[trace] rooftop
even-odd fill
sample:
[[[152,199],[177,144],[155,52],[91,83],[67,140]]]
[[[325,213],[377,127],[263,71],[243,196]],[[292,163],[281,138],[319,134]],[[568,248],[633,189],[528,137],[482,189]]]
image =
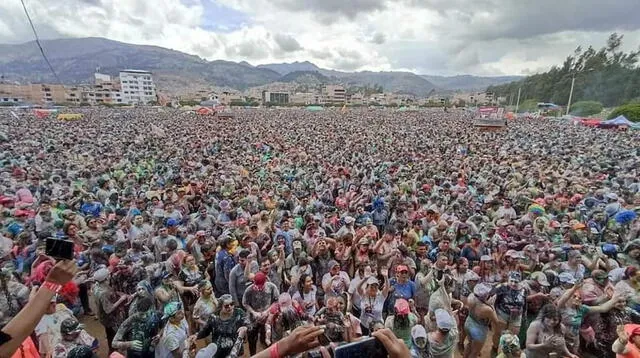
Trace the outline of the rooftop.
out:
[[[120,71],[121,73],[126,72],[124,73],[129,73],[146,74],[151,74],[151,72],[142,70],[129,69],[125,69],[125,70]]]

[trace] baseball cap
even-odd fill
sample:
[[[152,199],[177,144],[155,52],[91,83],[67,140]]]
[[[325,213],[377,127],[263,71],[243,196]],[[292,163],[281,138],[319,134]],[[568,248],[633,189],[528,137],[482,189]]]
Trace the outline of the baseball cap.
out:
[[[228,304],[233,303],[233,297],[229,294],[225,294],[221,296],[219,300],[221,304]]]
[[[522,277],[520,273],[521,272],[513,271],[509,273],[509,278],[510,280],[519,281],[517,282],[521,281]]]
[[[369,277],[367,280],[367,285],[379,285],[379,280],[377,278],[373,277]]]
[[[446,310],[439,308],[435,310],[436,324],[439,329],[444,330],[450,330],[455,327],[455,325],[453,319],[449,313]]]
[[[536,280],[540,285],[544,286],[548,286],[550,285],[546,276],[543,272],[533,272],[531,275],[531,279]]]
[[[174,218],[171,218],[167,219],[166,223],[166,227],[173,227],[177,226],[177,222]]]
[[[330,269],[336,266],[340,266],[338,262],[335,260],[331,260],[330,262],[329,260],[328,266]]]
[[[259,272],[255,274],[254,280],[254,284],[259,287],[265,286],[264,285],[265,283],[267,278],[265,274],[263,272]]]
[[[492,290],[492,287],[487,284],[483,283],[480,283],[475,286],[473,290],[473,294],[478,298],[483,301],[485,301],[488,297]]]
[[[369,245],[370,243],[368,238],[366,237],[361,238],[358,242],[358,245]]]
[[[569,250],[568,257],[571,258],[576,258],[581,256],[580,251],[576,250],[571,250],[570,252]]]
[[[405,265],[398,265],[396,268],[396,272],[409,271],[408,267]]]
[[[413,338],[415,340],[419,338],[427,338],[427,333],[425,329],[422,325],[416,325],[412,327],[411,331],[411,335]]]
[[[96,270],[92,276],[93,279],[98,282],[101,282],[105,280],[109,277],[109,270],[105,268],[101,268],[101,269]]]
[[[570,284],[575,284],[576,280],[575,280],[574,276],[567,272],[563,272],[559,274],[558,279],[561,283]]]
[[[394,308],[397,315],[408,315],[410,311],[409,305],[406,299],[397,299],[394,305]]]
[[[464,278],[465,281],[478,281],[480,280],[480,276],[475,272],[471,270],[470,270],[465,273]]]
[[[85,327],[81,324],[80,324],[78,320],[74,318],[68,318],[64,320],[63,320],[61,324],[60,325],[60,333],[63,335],[78,332],[79,332]]]
[[[206,347],[202,349],[197,352],[195,358],[205,358],[214,357],[216,354],[218,349],[216,344],[215,343],[211,343]]]
[[[592,271],[591,276],[595,279],[601,280],[609,278],[608,277],[608,273],[603,270],[598,269]]]
[[[171,302],[167,304],[166,304],[163,310],[163,315],[162,319],[165,320],[172,317],[178,312],[182,309],[182,304],[179,302]]]

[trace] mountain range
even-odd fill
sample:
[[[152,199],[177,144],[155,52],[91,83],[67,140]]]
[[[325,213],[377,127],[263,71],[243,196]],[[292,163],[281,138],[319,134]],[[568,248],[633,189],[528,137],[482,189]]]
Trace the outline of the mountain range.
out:
[[[245,61],[239,63],[220,60],[208,61],[197,56],[155,46],[129,44],[102,38],[69,38],[40,41],[61,82],[68,84],[91,83],[95,71],[116,76],[121,69],[139,69],[152,71],[159,88],[172,93],[179,93],[190,88],[212,86],[242,90],[277,82],[288,82],[318,85],[325,83],[339,83],[349,87],[358,87],[382,85],[385,91],[406,93],[422,96],[441,90],[455,90],[484,89],[490,85],[500,84],[520,79],[516,76],[498,77],[457,76],[452,77],[434,76],[422,76],[409,72],[374,72],[370,71],[350,72],[323,69],[308,61],[253,66]],[[5,80],[23,82],[41,82],[56,83],[55,79],[34,41],[21,44],[0,45],[0,73]]]

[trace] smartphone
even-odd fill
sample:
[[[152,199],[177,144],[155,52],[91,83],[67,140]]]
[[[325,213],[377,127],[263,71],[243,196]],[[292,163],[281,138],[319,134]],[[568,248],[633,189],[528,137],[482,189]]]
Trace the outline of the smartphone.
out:
[[[336,347],[334,353],[334,358],[356,358],[360,357],[367,358],[388,358],[388,353],[384,346],[380,341],[373,337],[369,337],[356,342],[346,344]]]
[[[72,260],[74,257],[74,245],[72,241],[62,239],[48,238],[46,240],[46,244],[45,251],[46,255],[58,259],[63,259]]]

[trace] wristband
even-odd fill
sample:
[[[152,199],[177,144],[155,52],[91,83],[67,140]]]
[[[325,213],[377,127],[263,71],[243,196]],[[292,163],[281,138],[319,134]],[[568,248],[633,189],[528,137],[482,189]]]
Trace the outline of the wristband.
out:
[[[45,281],[42,286],[42,287],[55,293],[58,293],[62,287],[62,285],[48,281]]]
[[[278,348],[278,342],[275,342],[270,348],[270,358],[280,358],[280,354]]]

